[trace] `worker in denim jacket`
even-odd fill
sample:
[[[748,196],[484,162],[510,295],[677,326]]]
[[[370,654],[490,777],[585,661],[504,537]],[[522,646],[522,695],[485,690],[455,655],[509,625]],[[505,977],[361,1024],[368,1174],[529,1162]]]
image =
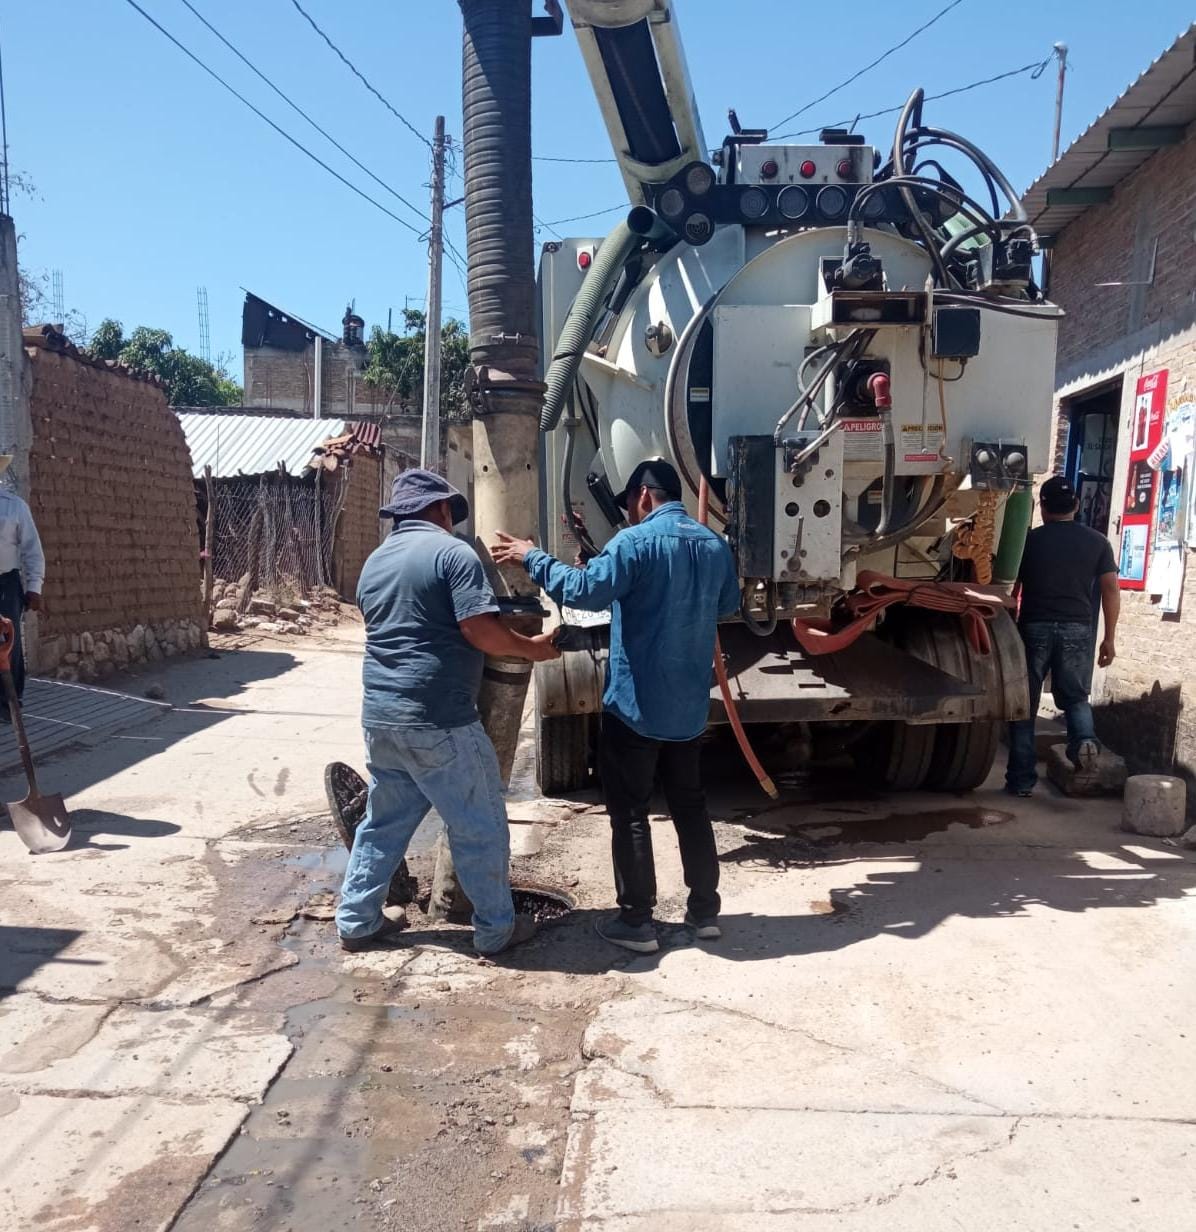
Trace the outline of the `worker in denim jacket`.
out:
[[[681,482],[675,469],[662,459],[639,463],[617,501],[629,522],[584,569],[568,566],[531,544],[500,532],[492,553],[496,562],[521,562],[530,576],[561,606],[591,611],[612,609],[611,638],[602,720],[600,771],[612,828],[612,849],[619,914],[597,924],[601,937],[634,952],[651,953],[660,948],[653,920],[656,885],[648,812],[657,775],[676,827],[688,896],[686,922],[702,941],[720,937],[717,851],[700,776],[700,739],[708,719],[716,623],[738,612],[741,593],[731,552],[722,538],[687,515],[681,500]]]

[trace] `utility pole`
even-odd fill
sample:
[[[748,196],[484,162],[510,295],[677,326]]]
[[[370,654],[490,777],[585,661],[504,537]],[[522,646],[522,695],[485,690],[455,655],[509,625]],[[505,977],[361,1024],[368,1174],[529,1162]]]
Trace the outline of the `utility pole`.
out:
[[[440,471],[440,399],[443,236],[445,129],[445,118],[437,115],[434,128],[431,194],[431,228],[429,234],[429,269],[425,340],[421,466],[432,471]]]
[[[1058,63],[1058,71],[1051,161],[1052,165],[1058,160],[1060,149],[1064,91],[1067,66],[1068,46],[1062,42],[1056,42],[1053,47]]]

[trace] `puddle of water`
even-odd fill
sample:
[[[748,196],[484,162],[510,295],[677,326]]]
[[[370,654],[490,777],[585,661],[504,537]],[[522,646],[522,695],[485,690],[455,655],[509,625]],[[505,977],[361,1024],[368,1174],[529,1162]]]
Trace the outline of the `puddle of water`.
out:
[[[954,807],[913,813],[892,813],[883,817],[875,817],[842,823],[810,822],[796,824],[787,828],[807,839],[813,846],[826,847],[857,843],[899,843],[923,841],[933,834],[944,832],[952,825],[961,825],[971,829],[982,829],[1006,823],[1013,819],[1013,814],[1000,810],[975,807]]]

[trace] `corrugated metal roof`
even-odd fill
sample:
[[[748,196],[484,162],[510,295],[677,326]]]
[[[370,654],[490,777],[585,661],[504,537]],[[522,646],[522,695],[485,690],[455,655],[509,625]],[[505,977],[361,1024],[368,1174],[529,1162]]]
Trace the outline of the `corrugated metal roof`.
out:
[[[1192,26],[1175,41],[1026,191],[1023,200],[1032,224],[1040,235],[1053,236],[1092,206],[1080,204],[1047,204],[1049,189],[1115,187],[1156,152],[1152,149],[1109,149],[1109,132],[1113,129],[1143,127],[1186,126],[1196,118],[1196,25]]]
[[[252,475],[276,469],[282,461],[289,473],[298,474],[305,469],[315,448],[331,437],[341,436],[346,430],[346,421],[339,419],[302,419],[264,415],[184,413],[178,415],[190,450],[194,476],[202,476],[205,465],[211,465],[214,477],[229,477],[241,474]]]

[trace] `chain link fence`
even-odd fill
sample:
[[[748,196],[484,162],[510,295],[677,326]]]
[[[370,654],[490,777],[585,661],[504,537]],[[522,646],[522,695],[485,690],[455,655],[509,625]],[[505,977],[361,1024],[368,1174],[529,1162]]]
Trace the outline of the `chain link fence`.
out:
[[[333,546],[347,491],[348,473],[344,470],[333,473],[317,471],[300,479],[284,473],[213,481],[210,491],[214,512],[210,550],[213,576],[218,583],[235,584],[237,611],[245,612],[251,599],[258,596],[284,606],[322,587],[334,585]],[[201,531],[207,522],[207,492],[202,481],[198,484]]]

